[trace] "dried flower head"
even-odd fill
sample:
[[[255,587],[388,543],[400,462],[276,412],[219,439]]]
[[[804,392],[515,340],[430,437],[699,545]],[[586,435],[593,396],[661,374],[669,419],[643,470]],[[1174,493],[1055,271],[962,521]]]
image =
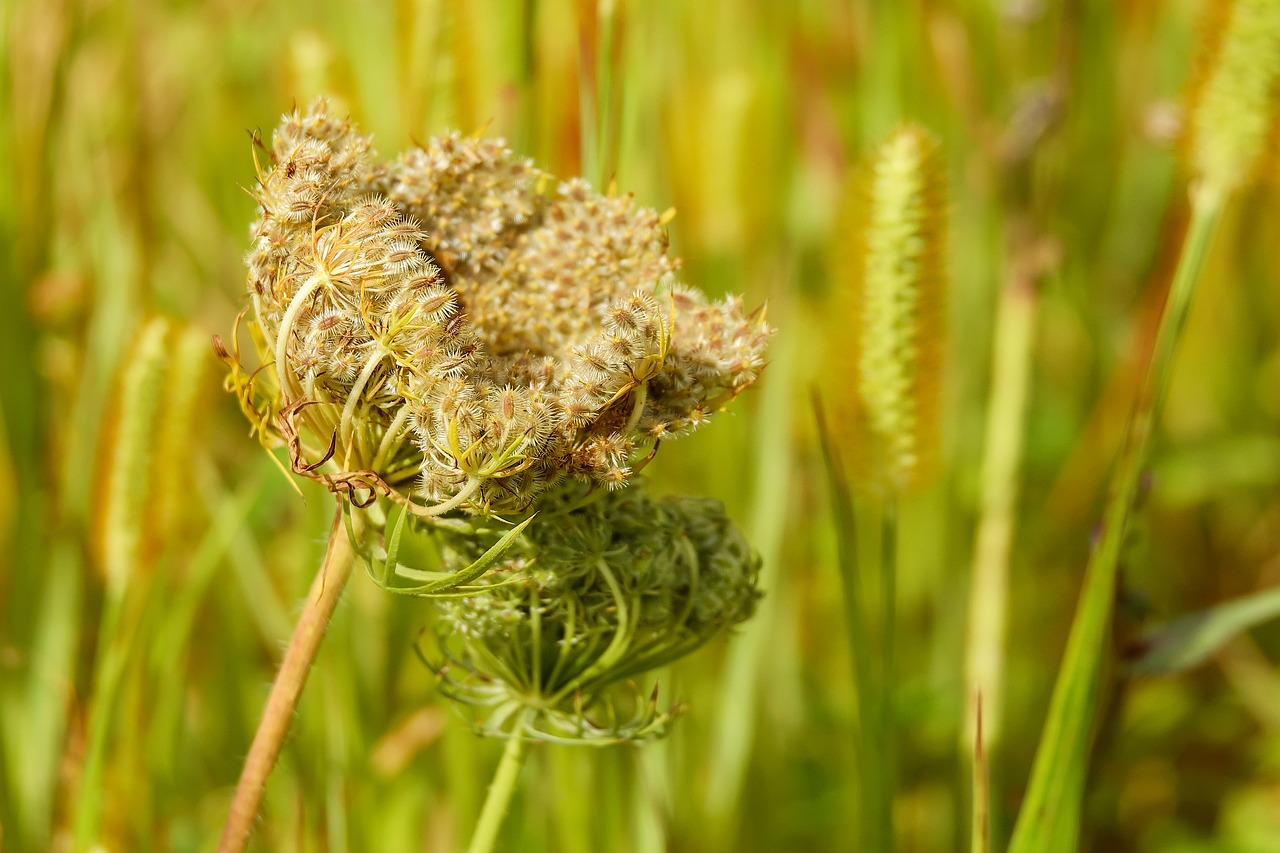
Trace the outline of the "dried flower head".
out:
[[[557,183],[496,141],[445,135],[383,163],[375,158],[370,140],[329,115],[324,101],[286,116],[273,136],[270,161],[254,192],[260,206],[247,263],[259,347],[276,377],[266,408],[254,402],[254,387],[269,389],[264,377],[245,378],[233,356],[233,383],[260,429],[274,428],[290,446],[294,469],[321,479],[337,492],[380,492],[427,516],[456,508],[473,511],[520,511],[565,478],[611,488],[625,484],[657,440],[691,431],[758,377],[771,329],[735,297],[713,303],[696,290],[678,285],[659,216],[624,196],[601,196],[580,180]],[[325,461],[337,474],[315,473]]]
[[[723,629],[749,618],[754,609],[759,561],[716,500],[679,498],[652,499],[640,488],[609,494],[590,505],[559,514],[553,508],[533,522],[507,555],[503,570],[486,575],[479,593],[439,601],[441,644],[447,659],[441,673],[449,696],[486,709],[482,730],[487,734],[580,742],[640,740],[661,734],[673,711],[659,711],[655,697],[646,697],[625,681],[688,654]],[[445,550],[446,566],[471,564],[493,542],[484,537],[452,536]]]

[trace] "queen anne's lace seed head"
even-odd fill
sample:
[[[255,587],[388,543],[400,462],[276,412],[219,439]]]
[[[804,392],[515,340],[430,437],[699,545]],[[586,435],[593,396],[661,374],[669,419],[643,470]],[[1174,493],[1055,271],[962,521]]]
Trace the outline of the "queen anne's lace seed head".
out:
[[[452,501],[470,511],[519,511],[565,478],[612,488],[626,484],[654,441],[692,430],[759,376],[770,329],[734,297],[716,304],[672,279],[679,264],[666,254],[667,242],[659,215],[624,196],[603,196],[579,179],[555,183],[500,142],[445,134],[386,162],[376,160],[370,139],[331,115],[322,101],[282,119],[254,194],[260,206],[248,257],[249,285],[263,352],[278,380],[275,406],[297,424],[295,467],[304,468],[330,456],[342,471],[368,473],[403,495],[430,504]]]
[[[586,507],[533,521],[501,570],[490,575],[476,594],[439,601],[441,641],[447,657],[455,664],[444,671],[446,689],[456,698],[490,709],[486,733],[576,741],[642,739],[661,734],[668,715],[619,682],[688,654],[722,630],[749,618],[756,606],[759,560],[716,500],[680,498],[652,499],[639,488],[607,496]],[[446,567],[466,565],[493,544],[487,538],[449,537],[445,550]],[[504,706],[522,706],[524,713],[502,714]]]

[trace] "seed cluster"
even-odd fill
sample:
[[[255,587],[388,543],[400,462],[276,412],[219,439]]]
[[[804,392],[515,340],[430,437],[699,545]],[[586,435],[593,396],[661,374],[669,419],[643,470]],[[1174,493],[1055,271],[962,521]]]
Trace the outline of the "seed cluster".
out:
[[[944,179],[937,144],[921,129],[908,125],[895,132],[875,153],[866,191],[864,225],[855,271],[858,280],[853,290],[857,336],[855,344],[858,396],[869,437],[879,448],[881,473],[894,488],[919,483],[926,477],[936,454],[939,381],[941,292],[943,272]]]
[[[557,183],[497,141],[444,135],[386,162],[376,159],[370,139],[330,114],[323,101],[285,117],[273,136],[269,168],[260,174],[255,196],[261,205],[248,258],[249,284],[265,357],[274,360],[281,406],[306,401],[300,415],[313,456],[329,446],[340,469],[371,471],[395,489],[414,489],[422,502],[479,511],[518,511],[565,478],[613,487],[625,484],[647,445],[694,429],[759,376],[771,329],[735,297],[713,303],[695,289],[676,284],[659,215],[624,196],[601,196],[580,179]]]
[[[651,498],[640,488],[610,494],[589,506],[533,523],[509,554],[504,570],[491,573],[481,583],[488,588],[472,596],[439,600],[441,642],[451,660],[445,683],[454,697],[488,708],[488,733],[575,740],[640,738],[661,733],[662,716],[653,704],[635,703],[631,715],[617,713],[630,694],[618,683],[690,653],[721,630],[747,619],[755,609],[759,560],[715,499]],[[482,537],[453,536],[445,549],[446,567],[470,563],[492,543]]]
[[[1187,146],[1191,167],[1212,193],[1226,193],[1245,181],[1266,147],[1267,135],[1272,124],[1276,101],[1280,93],[1280,4],[1272,0],[1223,0],[1212,5],[1206,52],[1202,59],[1197,81],[1190,96]]]

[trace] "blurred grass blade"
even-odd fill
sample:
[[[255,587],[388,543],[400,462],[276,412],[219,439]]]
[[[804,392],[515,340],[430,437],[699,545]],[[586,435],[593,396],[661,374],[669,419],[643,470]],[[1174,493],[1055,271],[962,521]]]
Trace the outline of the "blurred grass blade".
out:
[[[60,767],[63,762],[67,720],[74,692],[75,656],[81,633],[78,615],[81,595],[83,563],[68,543],[58,543],[50,555],[40,606],[37,632],[29,654],[25,695],[6,697],[1,713],[9,725],[3,726],[5,766],[14,800],[14,821],[9,832],[0,841],[8,841],[17,849],[48,849]]]
[[[1280,616],[1280,588],[1264,590],[1224,603],[1200,612],[1185,615],[1146,633],[1142,640],[1143,652],[1129,670],[1133,676],[1146,677],[1177,673],[1201,664],[1230,640],[1248,630]]]
[[[844,598],[847,639],[852,665],[858,717],[857,749],[862,805],[860,820],[861,849],[886,851],[892,848],[891,796],[886,775],[889,769],[881,758],[881,751],[890,735],[886,728],[887,717],[882,709],[885,690],[874,676],[871,656],[872,640],[862,594],[855,537],[856,523],[852,494],[825,418],[820,396],[814,392],[813,404],[824,463],[831,491],[841,585]]]
[[[1085,784],[1092,745],[1103,669],[1108,650],[1119,563],[1155,417],[1167,388],[1173,357],[1219,216],[1217,197],[1193,193],[1192,216],[1151,355],[1129,421],[1124,445],[1110,481],[1100,538],[1089,560],[1078,604],[1033,765],[1030,782],[1011,839],[1009,853],[1054,853],[1076,849],[1079,837]]]
[[[784,597],[780,587],[787,582],[781,566],[784,538],[790,518],[791,440],[792,431],[790,397],[796,361],[796,338],[781,335],[775,345],[769,383],[764,384],[758,412],[754,506],[750,530],[763,563],[758,584],[764,595],[753,618],[743,626],[729,648],[720,694],[720,703],[710,747],[711,753],[705,802],[711,837],[726,847],[732,844],[733,821],[739,818],[739,805],[747,775],[761,702],[759,688],[770,644],[777,642],[780,605]]]

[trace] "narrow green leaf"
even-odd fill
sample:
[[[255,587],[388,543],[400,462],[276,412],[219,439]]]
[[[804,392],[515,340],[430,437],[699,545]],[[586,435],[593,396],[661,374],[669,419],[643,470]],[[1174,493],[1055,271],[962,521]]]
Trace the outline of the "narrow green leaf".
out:
[[[813,403],[823,461],[831,490],[841,586],[844,597],[846,633],[852,663],[859,725],[857,750],[862,796],[861,832],[867,850],[889,850],[892,843],[891,793],[881,752],[889,737],[884,704],[885,687],[874,675],[871,653],[873,643],[859,578],[858,549],[855,539],[856,521],[851,490],[845,476],[844,469],[826,422],[820,396],[814,392]]]
[[[459,571],[443,573],[398,568],[392,551],[398,552],[399,546],[398,525],[391,542],[388,557],[388,565],[395,574],[404,576],[410,571],[419,577],[427,577],[432,579],[415,586],[400,587],[383,583],[378,583],[383,589],[400,594],[431,597],[456,592],[461,588],[484,575],[506,552],[535,516],[531,516],[513,528],[474,562]]]
[[[1140,677],[1158,676],[1184,671],[1202,663],[1231,639],[1256,626],[1280,616],[1280,588],[1263,590],[1198,612],[1185,615],[1147,632],[1143,639],[1143,652],[1130,669],[1131,674]]]
[[[1033,765],[1027,790],[1009,846],[1010,853],[1055,853],[1077,849],[1088,768],[1093,745],[1102,676],[1108,650],[1119,561],[1146,456],[1146,450],[1156,416],[1168,384],[1175,348],[1219,217],[1219,208],[1197,195],[1184,245],[1147,369],[1128,426],[1125,443],[1110,482],[1101,535],[1087,565],[1082,590]]]
[[[387,549],[387,557],[382,574],[382,584],[385,588],[389,584],[398,564],[398,558],[403,530],[409,513],[407,509],[402,507],[399,511],[399,515],[394,525]]]

